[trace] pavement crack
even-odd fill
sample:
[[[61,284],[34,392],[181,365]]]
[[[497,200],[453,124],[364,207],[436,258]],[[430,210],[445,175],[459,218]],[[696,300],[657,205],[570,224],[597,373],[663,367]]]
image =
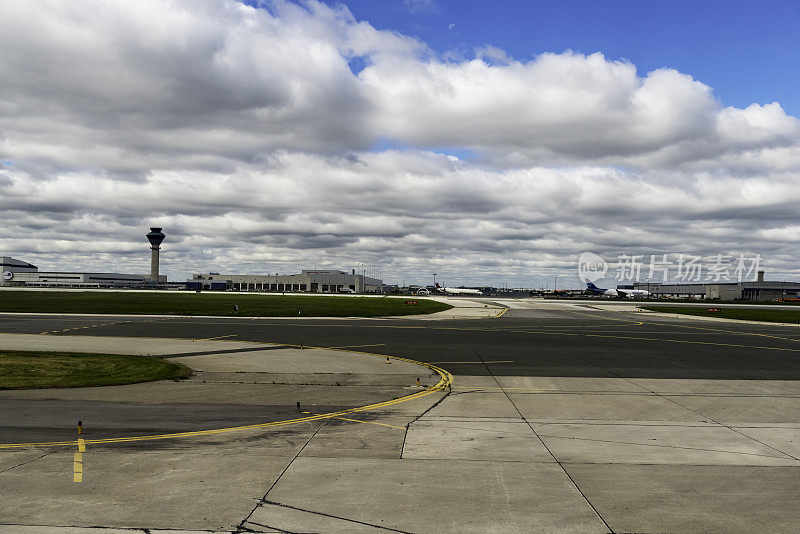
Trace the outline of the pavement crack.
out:
[[[731,426],[706,415],[683,404],[678,402],[666,394],[662,394],[648,388],[629,378],[624,377],[608,368],[594,364],[615,377],[621,379],[650,394],[672,403],[709,421],[715,424],[725,428],[739,435],[756,442],[789,458],[800,461],[800,459],[777,448],[769,445],[755,438],[737,430]],[[589,363],[585,358],[580,358]]]
[[[286,530],[281,528],[252,521],[248,521],[249,524],[254,525],[282,533],[291,534],[304,534],[298,531],[292,531]],[[241,530],[238,532],[257,532],[257,531],[244,527],[247,530]]]
[[[309,444],[322,428],[326,425],[330,418],[326,418],[312,434],[286,466],[281,472],[257,504],[239,524],[240,529],[246,522],[248,522],[253,513],[261,506],[261,503],[265,502],[268,494],[276,485],[281,478]]]
[[[412,532],[393,528],[353,519],[317,511],[302,508],[274,501],[270,501],[264,498],[262,502],[269,505],[282,507],[315,515],[331,518],[384,530],[390,532],[395,532],[403,534],[413,534]]]
[[[615,532],[592,503],[587,496],[581,489],[558,458],[554,454],[524,415],[510,396],[502,386],[497,378],[486,363],[483,357],[473,347],[473,351],[476,357],[480,359],[489,374],[514,408],[521,418],[527,425],[548,453],[553,459],[579,493],[611,534]]]
[[[400,459],[404,458],[403,457],[404,451],[407,435],[411,425],[416,422],[440,404],[449,396],[453,394],[452,385],[452,381],[447,387],[447,392],[438,400],[411,421],[406,424],[406,430],[404,435],[403,442],[401,448]]]
[[[36,461],[47,456],[55,453],[60,451],[53,450],[35,458],[26,461],[18,464],[14,466],[6,468],[7,469],[0,470],[0,474],[17,468],[22,466]]]
[[[697,414],[705,418],[715,424],[723,427],[739,435],[756,442],[787,457],[800,462],[800,458],[785,452],[764,442],[746,434],[727,424],[710,417],[696,410],[694,410],[668,397],[657,394],[660,397],[668,401],[673,403],[682,408]]]

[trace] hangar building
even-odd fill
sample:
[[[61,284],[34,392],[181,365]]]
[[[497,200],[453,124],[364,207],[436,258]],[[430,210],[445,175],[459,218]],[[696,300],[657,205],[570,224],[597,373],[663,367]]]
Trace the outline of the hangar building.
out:
[[[77,288],[84,287],[88,288],[95,287],[127,287],[148,284],[151,276],[143,274],[102,273],[80,272],[40,272],[36,266],[26,262],[9,257],[3,256],[0,260],[0,266],[2,270],[2,286],[42,287],[66,287]],[[157,280],[161,283],[166,282],[166,276],[159,276]]]
[[[187,289],[196,289],[271,292],[292,292],[335,293],[344,290],[350,290],[357,293],[372,293],[381,292],[383,287],[382,280],[340,270],[302,270],[300,274],[282,275],[237,275],[213,273],[205,274],[193,274],[192,279],[187,280]]]
[[[800,282],[790,282],[764,281],[764,271],[759,271],[757,281],[730,282],[726,283],[718,282],[668,284],[654,283],[645,283],[637,282],[632,286],[636,289],[643,289],[649,291],[652,296],[683,297],[728,300],[763,301],[771,301],[785,299],[800,299]]]

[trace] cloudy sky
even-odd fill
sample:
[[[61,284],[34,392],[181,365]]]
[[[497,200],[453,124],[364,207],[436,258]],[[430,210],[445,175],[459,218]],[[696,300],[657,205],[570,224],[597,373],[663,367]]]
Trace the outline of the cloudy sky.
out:
[[[540,287],[560,272],[559,286],[578,286],[576,257],[590,250],[612,260],[622,254],[760,255],[770,278],[800,279],[800,105],[797,90],[800,12],[792,4],[739,2],[663,3],[657,12],[643,9],[644,2],[573,2],[507,2],[493,10],[492,3],[421,0],[338,3],[272,1],[246,4],[230,0],[47,1],[7,0],[0,9],[0,252],[50,269],[146,272],[150,263],[145,234],[149,226],[165,227],[161,270],[179,281],[194,272],[291,273],[303,268],[354,268],[358,262],[380,270],[386,282],[429,282],[433,272],[449,284]]]

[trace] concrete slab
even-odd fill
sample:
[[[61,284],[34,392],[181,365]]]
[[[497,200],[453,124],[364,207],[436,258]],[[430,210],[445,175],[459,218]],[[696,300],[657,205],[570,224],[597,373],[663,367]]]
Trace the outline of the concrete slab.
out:
[[[403,450],[403,459],[443,459],[533,462],[554,462],[553,458],[524,421],[491,421],[476,419],[462,419],[455,421],[421,419],[410,425]]]
[[[797,460],[770,448],[720,425],[706,424],[639,425],[635,424],[545,424],[533,422],[532,426],[560,462],[623,463],[721,465],[777,465],[800,466]]]
[[[451,460],[368,460],[314,458],[298,458],[266,497],[269,501],[307,511],[305,516],[292,515],[291,522],[278,523],[273,507],[257,509],[251,517],[252,521],[295,532],[350,532],[354,522],[411,532],[512,533],[535,531],[550,532],[608,532],[601,521],[557,465],[548,463],[526,463],[523,467],[517,462],[483,462]],[[320,514],[339,518],[319,526]]]
[[[767,383],[771,387],[775,388],[788,393],[796,394],[800,395],[800,381],[794,380],[770,380],[766,381],[761,381]]]
[[[390,360],[391,364],[386,365],[386,358],[359,353],[327,349],[276,349],[265,351],[252,351],[236,353],[192,356],[176,358],[172,360],[202,371],[231,372],[313,373],[337,373],[360,374],[377,373],[381,374],[426,375],[431,371],[426,367],[398,360]]]
[[[302,524],[302,532],[317,533],[341,532],[359,534],[384,534],[388,531],[382,526],[369,524],[355,520],[278,504],[264,503],[257,510],[253,517],[243,524],[248,532],[267,533],[279,532],[281,533],[301,531],[288,529],[297,528]],[[282,525],[281,529],[272,525]],[[267,520],[269,524],[262,522]]]
[[[88,526],[101,525],[116,528],[168,528],[227,530],[234,528],[253,508],[255,500],[262,496],[318,425],[306,424],[281,431],[204,446],[184,444],[182,448],[152,449],[146,443],[100,449],[91,445],[83,455],[83,483],[74,483],[72,479],[73,450],[61,450],[30,464],[0,474],[0,523],[15,524]]]
[[[648,394],[578,394],[564,393],[516,394],[510,391],[509,396],[528,420],[572,420],[581,419],[604,420],[651,420],[682,421],[703,420],[702,417],[663,398]]]
[[[151,338],[104,337],[86,336],[72,336],[17,334],[1,333],[0,338],[0,348],[8,350],[60,351],[144,355],[142,354],[161,355],[207,351],[232,350],[269,346],[271,344],[231,341]]]
[[[457,375],[455,375],[453,380],[452,387],[456,392],[465,388],[471,389],[478,388],[497,388],[497,383],[493,377],[489,376]],[[440,365],[447,367],[444,363]]]
[[[406,432],[406,425],[414,418],[407,416],[380,416],[370,413],[349,414],[343,418],[333,418],[329,420],[302,451],[302,457],[314,457],[383,458],[395,459],[400,457]]]
[[[519,419],[519,414],[503,392],[499,391],[493,393],[471,392],[453,392],[438,405],[431,410],[428,415],[435,417],[441,417],[448,416],[492,418],[510,418]]]
[[[58,526],[30,525],[4,525],[0,524],[0,534],[131,534],[131,529],[111,529],[103,527],[88,528],[84,527]],[[144,532],[140,529],[139,532]]]
[[[226,534],[233,533],[233,530],[218,531],[204,530],[174,530],[170,529],[166,530],[162,529],[118,529],[102,527],[82,527],[60,526],[24,525],[0,525],[0,534],[130,534],[134,533],[151,534]]]
[[[497,382],[510,393],[514,392],[518,393],[543,391],[552,390],[560,392],[625,392],[640,393],[644,390],[628,380],[616,378],[557,377],[497,376]]]
[[[629,380],[647,390],[667,395],[672,394],[703,394],[712,395],[716,394],[761,395],[778,395],[787,393],[774,383],[777,381],[747,380],[718,380],[696,379],[649,379],[633,378]]]
[[[683,396],[677,397],[667,396],[682,405],[707,417],[723,423],[744,423],[748,422],[763,423],[800,423],[800,397],[757,397],[747,396],[743,397],[727,396]]]
[[[745,435],[757,440],[786,454],[800,459],[800,427],[794,424],[787,425],[775,424],[774,425],[753,427],[732,427],[737,431]]]
[[[800,467],[686,466],[640,465],[565,464],[566,469],[590,501],[615,532],[655,533],[660,532],[702,533],[717,532],[749,534],[755,532],[796,533],[800,520],[800,509],[797,505],[797,497],[800,493]]]

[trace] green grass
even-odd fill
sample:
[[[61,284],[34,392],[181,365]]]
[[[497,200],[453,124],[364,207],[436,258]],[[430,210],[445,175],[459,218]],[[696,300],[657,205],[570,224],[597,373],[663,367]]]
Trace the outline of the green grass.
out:
[[[256,317],[370,317],[427,314],[449,309],[453,307],[440,302],[413,297],[405,298],[270,295],[266,294],[204,293],[177,292],[173,293],[65,291],[57,292],[33,291],[0,291],[0,312],[42,313],[148,314],[153,315],[228,315]],[[406,304],[407,301],[416,301],[415,305]],[[233,311],[234,305],[238,305],[238,312]]]
[[[0,352],[0,389],[70,388],[79,387],[116,385],[172,379],[176,380],[186,378],[192,374],[192,370],[183,365],[162,360],[137,356],[123,355],[59,352],[19,351],[4,351]]]
[[[746,320],[772,322],[795,323],[800,323],[800,310],[786,310],[743,308],[737,308],[721,307],[719,312],[709,312],[706,308],[714,308],[713,303],[706,306],[699,307],[681,306],[640,306],[641,308],[657,312],[672,313],[697,316],[718,317],[722,318]]]

